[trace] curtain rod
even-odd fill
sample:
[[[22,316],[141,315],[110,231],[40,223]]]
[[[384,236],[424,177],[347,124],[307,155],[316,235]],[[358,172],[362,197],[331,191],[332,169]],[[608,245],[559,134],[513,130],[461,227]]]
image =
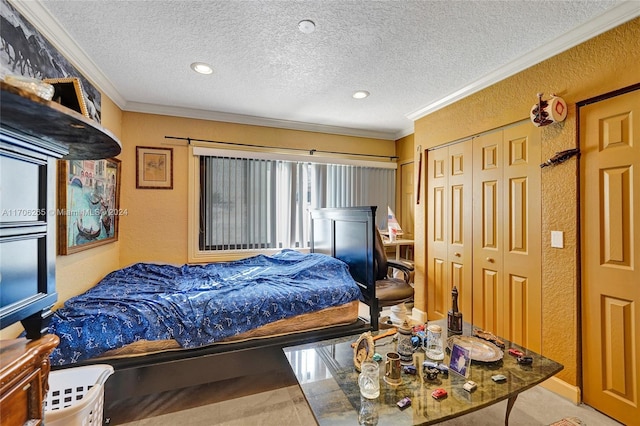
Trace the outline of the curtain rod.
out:
[[[378,158],[387,158],[391,161],[398,159],[400,157],[394,156],[390,156],[367,154],[350,153],[346,152],[328,151],[313,149],[292,148],[284,147],[277,147],[260,145],[229,142],[225,142],[192,138],[186,137],[165,136],[165,139],[183,140],[188,142],[189,146],[193,140],[193,142],[201,142],[219,144],[238,146],[246,147],[275,149],[307,152],[311,157],[315,153],[320,153],[335,154],[355,156]]]

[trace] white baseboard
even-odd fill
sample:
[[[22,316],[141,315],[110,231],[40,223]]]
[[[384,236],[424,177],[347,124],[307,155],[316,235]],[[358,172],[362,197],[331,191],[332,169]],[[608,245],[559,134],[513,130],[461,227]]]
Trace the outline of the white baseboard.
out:
[[[542,387],[553,392],[577,405],[581,403],[581,391],[579,387],[570,384],[562,380],[555,377],[553,377],[545,381],[540,384]]]
[[[421,324],[425,324],[427,321],[427,313],[418,309],[414,307],[412,309],[411,315],[411,319]]]

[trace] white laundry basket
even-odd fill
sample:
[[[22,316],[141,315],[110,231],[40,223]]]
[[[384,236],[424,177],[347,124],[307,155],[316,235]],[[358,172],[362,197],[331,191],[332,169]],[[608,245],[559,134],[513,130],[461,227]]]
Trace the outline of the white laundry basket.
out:
[[[104,384],[114,371],[112,366],[104,364],[91,365],[65,369],[51,372],[49,376],[49,390],[46,395],[44,420],[47,426],[98,426],[102,424],[103,416]]]

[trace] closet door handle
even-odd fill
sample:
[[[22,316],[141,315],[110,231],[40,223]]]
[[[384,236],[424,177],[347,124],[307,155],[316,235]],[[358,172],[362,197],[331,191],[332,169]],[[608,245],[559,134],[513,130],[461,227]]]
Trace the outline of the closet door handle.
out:
[[[455,252],[454,255],[456,257],[461,257],[461,253],[457,252]]]
[[[494,263],[496,261],[492,258],[488,257],[487,256],[486,261],[490,263]]]

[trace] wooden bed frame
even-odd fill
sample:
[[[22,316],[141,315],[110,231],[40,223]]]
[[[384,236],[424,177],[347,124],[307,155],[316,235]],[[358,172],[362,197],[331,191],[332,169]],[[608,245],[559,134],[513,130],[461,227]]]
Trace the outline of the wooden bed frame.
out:
[[[104,423],[109,424],[111,417],[109,407],[116,401],[240,377],[271,372],[282,363],[284,347],[350,335],[357,335],[378,327],[378,307],[375,301],[375,280],[373,274],[373,256],[376,207],[357,207],[355,208],[319,209],[312,211],[312,225],[311,248],[312,252],[328,254],[347,263],[352,276],[361,288],[364,298],[371,301],[371,323],[361,319],[351,324],[278,336],[221,344],[186,350],[175,350],[131,357],[85,361],[60,368],[70,368],[82,365],[101,363],[113,365],[115,372],[105,383]]]

